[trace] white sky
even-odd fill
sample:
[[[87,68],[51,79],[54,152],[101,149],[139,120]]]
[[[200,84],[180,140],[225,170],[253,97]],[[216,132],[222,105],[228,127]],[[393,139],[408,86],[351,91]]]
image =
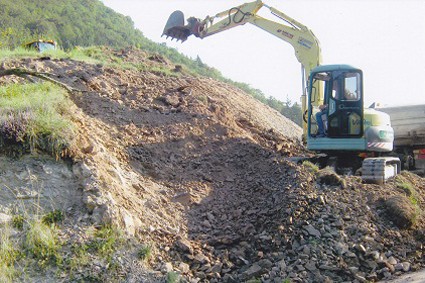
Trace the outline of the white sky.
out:
[[[364,70],[365,107],[376,101],[384,105],[425,104],[425,80],[422,76],[425,70],[425,1],[421,0],[284,0],[264,0],[263,2],[281,11],[310,28],[319,40],[322,50],[323,64],[349,64]],[[287,97],[293,102],[299,102],[301,94],[301,67],[296,59],[291,45],[252,25],[248,24],[202,39],[191,36],[186,42],[182,43],[160,37],[169,15],[175,10],[182,10],[187,18],[191,16],[203,19],[208,15],[212,15],[250,1],[232,0],[103,0],[104,4],[120,13],[131,17],[135,23],[136,28],[140,29],[147,38],[159,43],[166,42],[167,46],[175,48],[182,53],[194,58],[199,55],[203,62],[221,71],[223,75],[233,80],[247,83],[254,87],[262,90],[266,96],[272,96],[285,102]],[[263,7],[259,14],[270,19],[281,21],[269,13],[267,8]]]

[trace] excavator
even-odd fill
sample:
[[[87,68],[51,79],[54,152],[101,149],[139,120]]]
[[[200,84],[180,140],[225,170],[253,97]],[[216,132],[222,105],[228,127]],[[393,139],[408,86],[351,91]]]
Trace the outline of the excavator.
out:
[[[35,50],[41,53],[45,51],[58,49],[56,41],[50,40],[38,39],[40,40],[34,40],[23,44],[23,47],[30,50]]]
[[[186,25],[183,12],[175,11],[170,15],[163,32],[164,36],[184,42],[192,35],[201,39],[235,27],[249,23],[269,33],[290,44],[294,49],[297,60],[301,63],[302,73],[302,89],[301,102],[303,118],[303,141],[307,144],[307,149],[317,152],[326,157],[326,165],[331,165],[336,168],[350,168],[351,172],[361,172],[362,178],[365,182],[382,183],[400,172],[400,161],[397,157],[385,156],[393,150],[394,133],[388,114],[369,108],[364,108],[363,83],[363,74],[361,70],[353,66],[344,64],[332,65],[322,65],[322,59],[319,41],[309,28],[282,12],[258,0],[234,7],[203,19],[192,17],[188,18]],[[259,10],[266,7],[274,17],[273,20],[258,15]]]

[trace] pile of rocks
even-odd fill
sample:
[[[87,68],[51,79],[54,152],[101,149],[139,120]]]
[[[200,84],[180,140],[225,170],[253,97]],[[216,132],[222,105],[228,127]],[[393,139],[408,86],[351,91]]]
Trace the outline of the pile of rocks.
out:
[[[211,194],[209,199],[194,208],[189,214],[189,232],[188,239],[179,239],[171,249],[172,261],[168,262],[168,267],[173,266],[188,278],[190,282],[244,282],[251,279],[260,279],[264,282],[282,282],[285,278],[295,282],[374,282],[381,279],[388,279],[406,272],[419,269],[423,264],[423,247],[420,236],[408,230],[401,230],[391,222],[380,202],[383,192],[394,190],[393,184],[388,184],[386,188],[362,184],[358,177],[343,177],[345,186],[324,185],[316,182],[315,176],[302,168],[283,162],[275,165],[275,172],[269,169],[262,172],[248,172],[252,180],[248,183],[237,177],[235,181],[227,187],[219,188]],[[425,189],[422,183],[421,191]]]

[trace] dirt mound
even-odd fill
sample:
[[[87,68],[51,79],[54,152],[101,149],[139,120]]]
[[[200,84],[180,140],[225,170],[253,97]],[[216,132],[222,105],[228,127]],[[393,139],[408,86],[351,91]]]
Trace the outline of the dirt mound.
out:
[[[73,191],[75,202],[69,205],[77,209],[80,202],[86,206],[81,210],[85,218],[95,223],[112,221],[125,229],[127,233],[154,245],[156,253],[152,261],[153,268],[162,272],[177,271],[189,282],[242,282],[259,277],[265,282],[280,282],[288,277],[292,282],[373,281],[420,268],[422,263],[424,225],[420,216],[410,230],[400,230],[388,219],[385,204],[389,196],[402,194],[394,181],[386,186],[363,185],[357,177],[341,177],[344,186],[321,184],[316,176],[305,167],[288,162],[287,157],[307,154],[300,142],[301,129],[275,111],[259,103],[235,87],[206,78],[197,78],[185,75],[167,76],[158,72],[119,69],[69,60],[46,60],[25,59],[3,63],[3,67],[24,67],[34,70],[56,74],[60,81],[84,92],[70,95],[76,106],[74,120],[79,127],[72,152],[73,164],[69,167],[70,177],[76,185],[65,190]],[[177,72],[181,69],[156,56],[151,57],[137,50],[104,50],[129,61],[138,61],[149,67],[161,66]],[[424,199],[425,185],[421,178],[409,174],[408,179],[414,183],[419,211],[425,207]]]

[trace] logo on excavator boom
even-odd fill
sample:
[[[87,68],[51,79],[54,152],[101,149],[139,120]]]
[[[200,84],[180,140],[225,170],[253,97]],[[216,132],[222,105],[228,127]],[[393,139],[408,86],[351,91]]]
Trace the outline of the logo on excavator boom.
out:
[[[311,48],[313,44],[312,42],[304,38],[300,37],[298,41],[299,44],[309,49],[311,49]]]
[[[295,36],[294,35],[286,31],[279,29],[278,28],[277,32],[282,34],[283,35],[291,39]]]

